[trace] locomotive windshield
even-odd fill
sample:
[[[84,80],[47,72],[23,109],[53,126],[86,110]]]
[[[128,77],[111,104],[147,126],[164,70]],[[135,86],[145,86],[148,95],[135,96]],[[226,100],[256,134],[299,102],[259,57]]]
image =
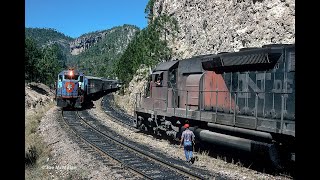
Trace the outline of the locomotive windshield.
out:
[[[79,76],[80,75],[64,75],[64,79],[75,80],[77,80]]]

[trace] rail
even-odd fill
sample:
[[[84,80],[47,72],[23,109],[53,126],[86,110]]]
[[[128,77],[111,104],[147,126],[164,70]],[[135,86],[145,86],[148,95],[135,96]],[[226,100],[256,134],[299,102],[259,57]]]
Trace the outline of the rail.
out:
[[[199,179],[207,179],[203,176],[195,173],[190,170],[192,169],[186,169],[174,164],[165,161],[146,151],[141,150],[129,144],[122,139],[117,139],[116,135],[109,132],[102,131],[98,128],[95,127],[77,112],[73,111],[69,111],[67,112],[62,112],[63,114],[64,120],[77,136],[87,143],[95,149],[116,160],[121,163],[126,167],[139,174],[147,179],[184,179],[188,178]]]

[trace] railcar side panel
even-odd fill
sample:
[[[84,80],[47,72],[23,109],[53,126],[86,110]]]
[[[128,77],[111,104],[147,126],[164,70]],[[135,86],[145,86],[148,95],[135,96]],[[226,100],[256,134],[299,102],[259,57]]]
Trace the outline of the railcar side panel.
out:
[[[229,76],[229,79],[225,74],[221,75],[222,74],[216,74],[215,72],[211,71],[206,71],[203,76],[202,87],[201,92],[202,90],[202,109],[207,110],[218,112],[233,113],[234,111],[235,105],[234,98],[234,94],[229,90],[231,86],[226,83],[226,81],[231,80]]]

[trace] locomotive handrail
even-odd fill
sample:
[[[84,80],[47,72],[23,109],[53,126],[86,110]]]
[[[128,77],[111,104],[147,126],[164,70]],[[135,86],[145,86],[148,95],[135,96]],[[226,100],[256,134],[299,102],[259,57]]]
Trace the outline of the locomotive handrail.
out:
[[[172,89],[176,91],[181,91],[181,92],[185,91],[192,92],[201,92],[199,91],[204,92],[221,92],[236,93],[259,93],[257,94],[261,93],[265,93],[272,94],[272,93],[277,94],[294,94],[294,92],[271,92],[253,91],[255,90],[251,91],[235,91],[219,90],[212,90],[208,91],[198,90],[184,90],[173,88]],[[139,93],[141,93],[140,91]]]
[[[228,93],[233,94],[235,101],[233,108],[231,108],[232,104],[230,102],[230,108],[229,113],[233,113],[234,118],[233,119],[233,125],[235,125],[235,120],[238,113],[239,109],[237,94],[246,94],[250,93],[250,94],[254,93],[255,95],[255,107],[253,108],[252,115],[256,118],[254,128],[257,128],[258,114],[257,110],[255,110],[257,106],[258,102],[258,95],[261,94],[276,94],[281,95],[281,109],[279,115],[280,115],[279,120],[281,121],[280,125],[282,128],[285,120],[284,118],[284,114],[286,110],[284,106],[285,96],[287,94],[294,94],[294,92],[269,92],[247,91],[236,91],[214,90],[205,91],[201,90],[195,90],[191,91],[187,90],[181,90],[174,88],[172,88],[173,95],[175,98],[176,93],[180,91],[181,92],[187,92],[186,101],[184,104],[185,106],[185,115],[186,119],[188,116],[188,112],[191,111],[187,108],[190,106],[198,106],[198,111],[200,111],[200,121],[201,119],[201,115],[203,108],[202,103],[203,105],[203,102],[199,100],[199,102],[197,105],[188,103],[189,97],[190,96],[188,96],[190,92],[199,92],[199,94],[208,93],[216,93],[216,102],[213,104],[210,103],[210,107],[211,106],[215,108],[215,114],[219,113],[218,112],[218,93]],[[173,114],[175,117],[176,113],[176,102],[174,97],[173,99]],[[158,100],[164,101],[167,99],[161,98],[155,98],[153,99]],[[167,111],[168,106],[168,102],[166,102],[164,107]],[[244,115],[248,113],[250,113],[244,107]],[[154,107],[154,102],[152,107],[153,111],[157,109],[159,109]],[[217,116],[216,115],[213,122],[217,122]],[[139,101],[141,101],[141,97],[139,97]],[[264,114],[264,112],[261,113]],[[212,97],[211,95],[210,98]],[[140,106],[141,108],[141,103]],[[271,115],[274,116],[276,115]]]

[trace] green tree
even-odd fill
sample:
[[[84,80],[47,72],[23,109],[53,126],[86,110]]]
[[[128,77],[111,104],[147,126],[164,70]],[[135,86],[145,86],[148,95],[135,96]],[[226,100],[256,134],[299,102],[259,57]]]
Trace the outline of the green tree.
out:
[[[152,21],[153,15],[153,8],[155,1],[156,0],[149,0],[148,4],[146,5],[145,12],[146,16],[147,14],[146,18],[150,21]]]
[[[36,44],[32,38],[27,37],[25,40],[25,80],[28,82],[34,81],[43,83],[49,85],[53,83],[57,75],[60,71],[66,67],[64,61],[66,57],[65,55],[57,44],[50,45],[45,47],[41,49],[36,46]]]
[[[45,84],[49,85],[53,83],[54,83],[55,80],[57,75],[61,70],[65,68],[63,61],[63,59],[64,58],[58,46],[59,45],[51,45],[53,46],[49,46],[45,47],[42,51],[43,55],[43,58],[37,63],[37,67],[40,74],[40,82],[42,82]],[[63,58],[62,59],[59,59],[59,58]]]
[[[70,37],[63,34],[52,28],[25,28],[25,33],[26,37],[30,37],[33,38],[37,45],[40,47],[44,45],[46,45],[50,42],[59,41],[65,41],[66,44],[74,39]]]
[[[38,48],[37,47],[33,39],[27,37],[25,40],[25,80],[30,82],[31,81],[36,81],[39,74],[38,75],[37,65],[36,65],[42,58],[42,53],[40,49]]]
[[[126,85],[130,82],[134,74],[141,64],[144,64],[148,66],[153,66],[161,62],[170,60],[172,53],[171,49],[167,46],[167,35],[172,35],[170,36],[175,37],[178,31],[178,27],[177,23],[175,19],[169,16],[165,15],[161,15],[153,20],[146,28],[137,33],[135,37],[129,44],[123,55],[121,57],[116,63],[115,68],[113,74],[116,74]],[[149,13],[149,11],[145,11]],[[171,34],[168,33],[171,32]]]

